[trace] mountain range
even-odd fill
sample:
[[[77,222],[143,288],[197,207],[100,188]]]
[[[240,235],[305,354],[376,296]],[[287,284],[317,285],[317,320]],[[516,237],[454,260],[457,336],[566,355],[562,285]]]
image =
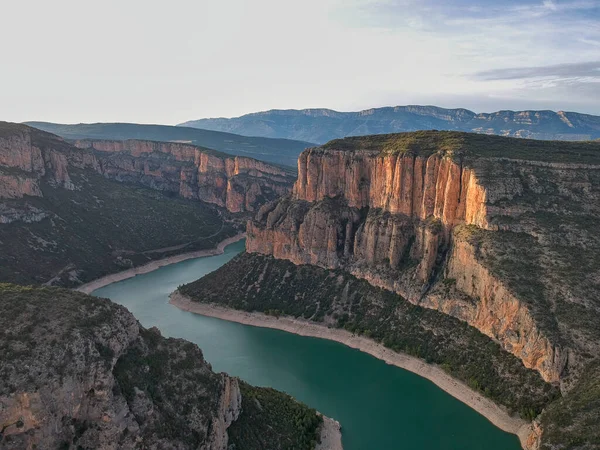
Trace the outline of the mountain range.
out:
[[[600,138],[600,116],[571,112],[542,110],[512,111],[501,111],[490,113],[478,113],[465,109],[446,109],[434,106],[407,105],[403,106],[375,108],[354,112],[340,112],[328,109],[274,110],[253,113],[234,118],[209,118],[185,122],[180,126],[255,136],[291,139],[322,144],[333,139],[353,136],[391,133],[422,130],[454,130],[514,137],[548,140],[591,140]]]

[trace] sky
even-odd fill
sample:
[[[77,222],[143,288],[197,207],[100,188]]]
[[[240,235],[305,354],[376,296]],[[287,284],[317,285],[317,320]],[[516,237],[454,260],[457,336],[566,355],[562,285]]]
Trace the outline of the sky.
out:
[[[41,120],[64,123],[97,122],[128,122],[173,124],[205,117],[229,117],[270,109],[327,108],[350,111],[382,106],[417,104],[467,108],[481,113],[504,109],[547,109],[576,111],[600,115],[600,0],[304,0],[300,1],[276,0],[102,0],[21,0],[5,2],[0,37],[3,64],[0,68],[0,120],[15,121]]]

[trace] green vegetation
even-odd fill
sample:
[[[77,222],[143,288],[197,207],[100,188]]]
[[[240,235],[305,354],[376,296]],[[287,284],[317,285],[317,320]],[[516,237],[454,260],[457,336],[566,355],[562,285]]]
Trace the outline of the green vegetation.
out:
[[[217,414],[221,392],[223,388],[223,380],[221,376],[212,372],[203,358],[202,352],[196,345],[182,340],[162,338],[158,330],[140,330],[141,341],[132,347],[117,361],[113,371],[117,384],[114,389],[121,392],[134,412],[136,400],[141,395],[145,395],[153,404],[153,414],[160,416],[163,420],[154,420],[150,429],[145,430],[146,434],[171,441],[179,441],[191,448],[197,448],[207,440],[210,421]],[[149,419],[140,414],[137,418],[141,423]],[[190,427],[190,422],[203,425]]]
[[[589,164],[600,164],[600,144],[596,142],[580,142],[546,141],[513,138],[453,131],[437,131],[433,130],[404,133],[353,137],[331,141],[324,145],[323,149],[334,149],[348,151],[358,151],[362,150],[377,151],[387,155],[392,154],[408,154],[426,156],[433,154],[440,154],[455,157],[490,157],[545,161],[550,162],[563,162]]]
[[[125,314],[126,310],[109,302],[66,289],[34,287],[0,283],[0,396],[7,396],[19,391],[27,391],[32,392],[57,379],[61,380],[85,358],[88,365],[96,362],[104,364],[112,360],[112,352],[107,347],[105,338],[106,324],[117,322],[119,314]],[[86,348],[81,345],[81,339],[90,339],[99,345]]]
[[[527,418],[537,416],[543,408],[559,395],[558,389],[544,382],[537,372],[526,369],[516,357],[506,352],[496,343],[466,323],[442,313],[413,305],[391,292],[375,287],[340,270],[331,271],[312,266],[296,266],[290,262],[256,254],[242,254],[218,270],[195,282],[180,287],[181,293],[197,301],[220,304],[237,309],[283,314],[312,320],[367,336],[398,352],[404,352],[440,366],[449,373],[498,403]]]
[[[596,450],[600,447],[600,359],[588,364],[578,383],[567,396],[550,405],[542,416],[541,421],[543,432],[542,449],[547,450],[559,449],[564,450]]]
[[[242,395],[242,411],[238,419],[228,428],[230,450],[312,450],[318,442],[323,419],[316,411],[297,401],[288,395],[270,388],[259,388],[240,381],[240,387]]]
[[[108,180],[94,172],[70,169],[71,178],[78,189],[71,191],[42,183],[43,198],[29,197],[22,200],[4,200],[4,205],[27,216],[31,210],[45,213],[46,217],[39,221],[19,221],[0,225],[0,240],[2,247],[0,254],[0,280],[25,284],[47,282],[54,279],[53,284],[73,286],[96,278],[178,253],[213,248],[222,240],[237,233],[235,224],[226,221],[226,215],[215,208],[200,202],[182,199],[149,189]]]

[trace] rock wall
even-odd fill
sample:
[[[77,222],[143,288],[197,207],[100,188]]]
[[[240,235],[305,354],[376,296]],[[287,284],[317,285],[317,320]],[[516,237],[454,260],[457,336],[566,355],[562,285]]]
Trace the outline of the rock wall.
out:
[[[567,351],[550,339],[533,318],[530,304],[520,298],[478,260],[475,247],[454,234],[457,227],[472,226],[493,232],[500,230],[535,231],[534,227],[524,221],[510,220],[535,208],[512,200],[527,193],[543,194],[539,170],[554,171],[540,175],[557,181],[562,178],[571,180],[559,189],[574,196],[587,186],[584,179],[573,182],[575,166],[567,164],[546,164],[544,170],[534,163],[488,158],[473,158],[464,161],[437,153],[427,156],[408,154],[382,155],[380,151],[362,150],[352,151],[334,149],[330,148],[307,149],[299,158],[298,179],[290,197],[263,206],[248,226],[247,251],[271,255],[300,264],[312,264],[331,269],[343,268],[377,286],[395,291],[413,303],[439,310],[463,320],[499,342],[503,348],[519,357],[526,367],[538,370],[547,381],[559,382],[568,362]]]
[[[241,412],[242,398],[238,378],[232,378],[225,374],[223,374],[225,382],[223,390],[221,395],[219,408],[217,416],[212,424],[211,431],[208,444],[206,446],[206,450],[228,450],[228,435],[227,430],[232,423],[237,420]]]
[[[275,166],[249,158],[227,155],[187,144],[132,140],[126,141],[103,141],[81,140],[74,143],[78,148],[90,150],[98,161],[100,171],[104,176],[121,181],[139,183],[155,189],[171,192],[189,199],[197,199],[226,208],[231,212],[255,211],[262,204],[289,192],[295,178],[290,172]]]
[[[468,223],[487,228],[486,191],[479,185],[473,169],[465,167],[449,159],[436,154],[429,156],[399,155],[381,156],[379,151],[370,151],[351,152],[312,148],[302,153],[298,162],[298,179],[294,187],[294,199],[312,202],[328,197],[343,196],[349,206],[360,208],[366,207],[379,209],[395,214],[401,214],[423,220],[432,217],[439,219],[448,227],[458,223]]]
[[[0,135],[0,198],[11,199],[27,196],[41,197],[40,181],[44,177],[54,185],[69,189],[74,189],[69,176],[67,155],[50,148],[46,148],[35,140],[27,127],[23,126],[7,135]],[[78,162],[83,164],[83,159]]]
[[[173,193],[188,199],[195,199],[218,205],[234,213],[254,211],[263,204],[289,192],[295,179],[293,174],[279,167],[249,158],[229,156],[207,149],[185,144],[144,141],[77,141],[74,146],[55,136],[21,125],[2,123],[0,127],[0,199],[17,199],[26,196],[42,197],[41,182],[71,190],[75,188],[68,171],[72,169],[92,169],[111,179],[124,182],[138,183],[154,189]]]

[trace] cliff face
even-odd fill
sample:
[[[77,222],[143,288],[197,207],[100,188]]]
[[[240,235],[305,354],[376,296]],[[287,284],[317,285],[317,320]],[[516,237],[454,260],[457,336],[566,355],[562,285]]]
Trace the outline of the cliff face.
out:
[[[279,167],[246,157],[232,156],[186,144],[145,141],[76,141],[73,146],[57,138],[26,126],[14,124],[3,124],[0,128],[0,199],[18,199],[26,196],[43,197],[40,183],[46,182],[54,186],[72,190],[76,188],[70,177],[70,170],[89,168],[108,178],[125,182],[135,183],[190,199],[199,200],[220,206],[234,213],[254,211],[263,204],[289,192],[295,179],[295,175]]]
[[[226,208],[232,213],[254,211],[262,204],[289,192],[295,178],[293,174],[276,166],[252,159],[238,156],[234,157],[210,150],[186,144],[145,141],[102,141],[80,140],[73,143],[76,147],[91,151],[98,162],[98,170],[106,177],[120,181],[139,183],[152,188],[177,194],[184,198],[200,200]]]
[[[305,151],[298,160],[299,176],[294,188],[294,199],[313,202],[329,197],[343,196],[349,206],[359,208],[368,207],[423,220],[433,217],[438,219],[449,228],[458,223],[467,223],[487,227],[487,213],[485,203],[486,190],[478,184],[473,168],[465,168],[451,160],[434,154],[428,157],[411,155],[392,155],[380,158],[378,150],[355,153],[316,148]]]
[[[440,310],[465,321],[499,342],[503,348],[519,357],[526,367],[538,370],[546,380],[555,382],[576,374],[590,354],[599,354],[593,325],[582,322],[573,328],[572,308],[579,308],[597,318],[600,305],[594,296],[599,286],[595,275],[590,277],[587,289],[582,289],[577,279],[558,279],[556,267],[578,269],[572,253],[597,247],[598,239],[591,224],[600,214],[600,148],[583,147],[579,149],[548,147],[544,153],[527,147],[530,141],[491,137],[487,147],[470,141],[470,135],[432,132],[335,141],[323,147],[307,150],[299,157],[297,182],[290,197],[264,206],[248,225],[247,250],[289,260],[297,264],[313,264],[328,268],[342,268],[381,287],[397,292],[413,303]],[[597,274],[598,256],[589,252],[591,272]],[[562,218],[569,221],[569,234],[560,229]],[[524,258],[531,265],[519,270]],[[518,239],[528,243],[519,249]],[[589,152],[589,158],[579,158],[582,153]]]
[[[69,189],[74,188],[69,177],[67,155],[55,149],[45,147],[41,141],[36,140],[34,132],[33,136],[28,127],[15,125],[9,134],[0,134],[0,198],[21,198],[26,195],[41,197],[40,181],[44,177],[54,185]],[[81,158],[76,161],[78,166],[87,163]]]

